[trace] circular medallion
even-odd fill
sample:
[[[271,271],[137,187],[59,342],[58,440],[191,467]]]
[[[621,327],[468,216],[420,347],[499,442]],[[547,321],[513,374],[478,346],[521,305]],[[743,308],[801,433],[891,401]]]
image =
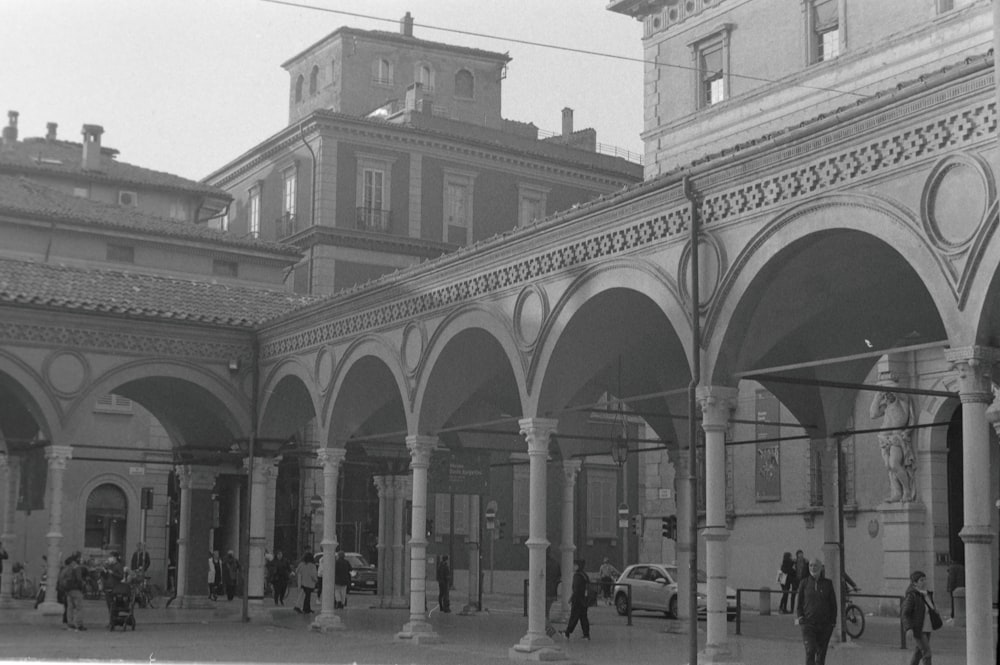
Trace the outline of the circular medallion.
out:
[[[992,194],[992,185],[986,171],[986,167],[973,158],[965,156],[952,156],[939,163],[932,171],[927,181],[922,198],[923,223],[928,236],[937,247],[945,251],[959,251],[972,241],[978,230],[985,221]]]
[[[315,362],[314,372],[321,390],[324,392],[330,388],[333,377],[335,361],[334,353],[328,347],[323,347],[317,354]]]
[[[537,341],[548,314],[548,302],[545,292],[535,285],[530,285],[521,291],[515,304],[514,319],[515,328],[519,342],[526,347],[532,347]]]
[[[63,396],[71,396],[77,394],[89,381],[90,370],[85,358],[79,353],[72,351],[61,351],[53,354],[46,359],[44,367],[45,375],[54,391]]]
[[[705,234],[699,240],[698,268],[699,276],[699,307],[705,307],[711,302],[719,285],[724,267],[724,261],[722,251],[713,236]],[[683,285],[684,295],[686,299],[690,300],[691,289],[690,246],[687,245],[679,263],[678,283]]]
[[[406,327],[403,334],[402,349],[401,349],[403,364],[406,370],[411,374],[415,372],[419,366],[426,342],[426,333],[421,323],[411,322]]]

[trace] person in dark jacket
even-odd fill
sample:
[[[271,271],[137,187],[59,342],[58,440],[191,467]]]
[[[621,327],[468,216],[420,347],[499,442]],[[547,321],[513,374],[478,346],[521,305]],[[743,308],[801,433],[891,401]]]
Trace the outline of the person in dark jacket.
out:
[[[823,564],[817,557],[809,562],[809,576],[799,583],[797,616],[795,622],[800,628],[806,655],[806,665],[824,665],[829,642],[837,621],[838,607],[833,583],[823,574]]]
[[[916,647],[910,659],[910,665],[917,665],[921,662],[925,665],[931,665],[931,649],[930,645],[931,627],[928,608],[935,609],[932,594],[927,589],[927,577],[922,571],[917,570],[910,574],[911,583],[907,590],[900,609],[902,627],[904,631],[912,631]]]
[[[228,601],[232,601],[236,593],[238,583],[240,579],[241,568],[241,564],[235,556],[233,550],[228,550],[222,566],[222,578],[223,584]]]
[[[272,590],[275,605],[284,605],[284,601],[291,572],[291,565],[289,560],[285,559],[281,550],[277,550],[273,558],[268,564],[268,575]]]
[[[451,578],[451,572],[448,555],[442,555],[437,566],[436,575],[439,591],[438,599],[441,612],[450,613],[450,600],[449,593]]]
[[[782,614],[787,614],[794,610],[794,599],[792,599],[792,609],[790,610],[788,604],[790,598],[793,598],[791,590],[793,586],[797,587],[796,573],[795,568],[795,562],[790,552],[785,552],[779,569],[779,573],[785,575],[784,580],[781,584],[781,588],[783,592],[780,600],[779,611]]]
[[[584,570],[585,563],[584,559],[577,559],[574,563],[575,569],[572,580],[570,603],[571,610],[568,624],[564,634],[568,640],[579,622],[582,630],[584,639],[590,640],[590,627],[588,615],[588,596],[589,578]]]
[[[336,557],[334,571],[335,609],[342,609],[346,606],[347,592],[350,582],[352,566],[347,560],[343,551],[338,551]]]

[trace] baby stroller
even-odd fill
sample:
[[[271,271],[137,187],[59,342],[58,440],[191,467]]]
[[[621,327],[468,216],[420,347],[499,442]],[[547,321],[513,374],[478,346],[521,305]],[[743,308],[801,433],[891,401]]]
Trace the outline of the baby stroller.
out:
[[[116,626],[121,626],[123,631],[130,627],[134,632],[136,625],[134,613],[135,599],[134,587],[125,582],[118,582],[113,587],[108,596],[109,618],[108,631],[113,631]]]

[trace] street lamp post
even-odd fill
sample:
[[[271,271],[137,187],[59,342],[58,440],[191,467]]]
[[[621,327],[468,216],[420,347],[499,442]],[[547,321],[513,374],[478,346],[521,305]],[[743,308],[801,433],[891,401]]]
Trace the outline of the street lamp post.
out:
[[[612,427],[611,457],[619,468],[622,493],[620,506],[626,506],[625,524],[622,528],[622,553],[621,564],[623,568],[628,564],[628,522],[627,505],[628,501],[627,482],[627,473],[625,467],[628,457],[629,446],[627,425],[621,400],[619,401],[616,415]]]

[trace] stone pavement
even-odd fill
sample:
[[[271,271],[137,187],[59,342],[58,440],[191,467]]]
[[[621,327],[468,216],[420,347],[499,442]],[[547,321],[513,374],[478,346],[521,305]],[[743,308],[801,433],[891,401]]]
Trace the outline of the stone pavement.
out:
[[[430,621],[443,640],[438,644],[417,646],[392,639],[409,617],[406,610],[370,609],[371,597],[351,594],[347,609],[338,612],[346,629],[323,634],[308,629],[312,618],[269,606],[245,624],[240,618],[241,602],[221,602],[210,610],[136,609],[137,630],[108,632],[103,601],[85,601],[86,633],[63,630],[60,620],[35,616],[29,603],[13,609],[0,609],[0,660],[60,661],[79,659],[124,662],[387,663],[439,664],[443,665],[509,663],[508,650],[524,635],[527,620],[522,616],[521,597],[495,595],[483,600],[488,610],[471,615],[431,613]],[[680,665],[687,663],[688,638],[678,623],[647,612],[635,615],[632,627],[609,606],[591,608],[592,641],[558,639],[570,663],[591,664],[622,663]],[[741,636],[735,636],[735,624],[729,623],[730,640],[739,646],[744,665],[800,664],[804,659],[798,633],[788,616],[761,617],[745,614]],[[869,628],[857,643],[831,645],[827,665],[906,665],[910,651],[900,649],[896,620],[869,617]],[[932,638],[935,665],[965,664],[964,631],[946,626]],[[699,643],[704,641],[704,623],[700,624]]]

